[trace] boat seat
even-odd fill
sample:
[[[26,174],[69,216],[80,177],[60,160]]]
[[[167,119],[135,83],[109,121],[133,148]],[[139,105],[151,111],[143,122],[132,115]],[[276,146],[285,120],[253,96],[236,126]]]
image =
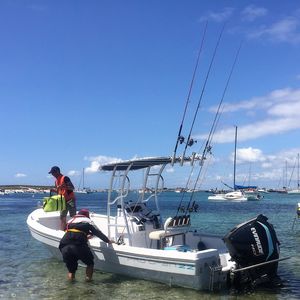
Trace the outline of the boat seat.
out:
[[[161,240],[163,238],[167,237],[170,232],[166,232],[165,230],[159,230],[157,231],[153,231],[149,233],[149,238],[152,240]]]
[[[149,238],[152,240],[160,240],[169,237],[180,235],[184,235],[186,232],[186,230],[169,231],[161,230],[156,230],[158,231],[153,231],[149,233]]]
[[[149,238],[151,241],[154,240],[158,241],[157,246],[159,248],[161,248],[164,243],[166,238],[182,235],[182,240],[184,244],[185,242],[185,235],[187,231],[187,227],[191,226],[190,225],[190,218],[189,214],[184,216],[180,216],[170,217],[165,221],[163,230],[159,230],[153,231],[149,233]]]
[[[156,245],[157,249],[162,249],[164,248],[166,244],[167,238],[172,238],[171,243],[172,245],[173,241],[173,238],[176,236],[181,236],[182,238],[182,244],[185,244],[185,238],[186,230],[169,231],[161,230],[156,230],[158,231],[153,231],[149,233],[149,239],[151,240],[150,247],[151,247],[153,241],[157,241]]]

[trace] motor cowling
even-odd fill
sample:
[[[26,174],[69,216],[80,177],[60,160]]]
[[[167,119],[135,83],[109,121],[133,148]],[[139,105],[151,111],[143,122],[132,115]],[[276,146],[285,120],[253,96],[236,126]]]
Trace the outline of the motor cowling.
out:
[[[223,239],[227,247],[232,258],[236,263],[238,269],[243,268],[278,259],[279,257],[279,242],[277,238],[276,233],[272,225],[268,222],[268,218],[264,215],[260,215],[255,218],[241,224],[232,229]],[[245,272],[239,274],[239,280],[246,281],[266,281],[271,280],[277,276],[277,271],[278,263],[274,262],[257,267],[251,268]]]

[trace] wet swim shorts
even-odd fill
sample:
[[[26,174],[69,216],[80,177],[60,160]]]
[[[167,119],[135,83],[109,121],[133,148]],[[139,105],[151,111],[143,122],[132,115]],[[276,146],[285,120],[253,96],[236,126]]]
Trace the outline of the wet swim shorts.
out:
[[[88,245],[66,245],[61,249],[62,257],[63,255],[63,260],[65,263],[69,272],[71,273],[75,273],[77,269],[78,265],[78,260],[81,260],[85,265],[90,266],[94,264],[94,260],[93,255]]]
[[[76,208],[75,199],[72,199],[67,202],[66,203],[66,210],[61,211],[60,216],[62,217],[66,217],[68,212],[68,210],[70,215],[72,218],[75,214],[76,216]]]

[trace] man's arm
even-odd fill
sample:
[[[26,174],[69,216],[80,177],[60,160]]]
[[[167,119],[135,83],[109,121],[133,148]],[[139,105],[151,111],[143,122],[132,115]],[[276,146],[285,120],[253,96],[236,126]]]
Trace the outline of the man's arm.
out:
[[[109,239],[109,238],[99,230],[95,227],[93,225],[89,224],[90,226],[90,228],[89,228],[93,235],[97,236],[98,237],[105,242],[109,244],[111,244],[114,242],[110,240]]]

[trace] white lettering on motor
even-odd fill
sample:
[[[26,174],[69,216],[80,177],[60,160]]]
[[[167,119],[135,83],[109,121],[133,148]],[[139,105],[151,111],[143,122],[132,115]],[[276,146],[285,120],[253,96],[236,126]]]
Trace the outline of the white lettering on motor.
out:
[[[253,227],[251,227],[251,231],[255,240],[258,252],[257,254],[255,250],[253,245],[250,246],[252,246],[252,250],[255,256],[256,255],[264,255],[264,254],[261,242],[257,233],[256,229]]]

